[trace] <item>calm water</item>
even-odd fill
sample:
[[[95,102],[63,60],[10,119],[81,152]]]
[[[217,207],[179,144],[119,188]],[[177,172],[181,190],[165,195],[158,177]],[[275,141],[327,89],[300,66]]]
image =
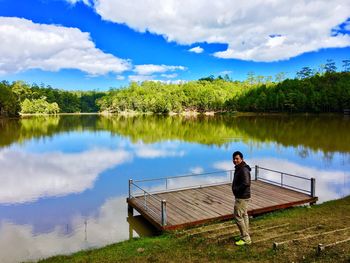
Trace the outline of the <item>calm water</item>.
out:
[[[231,154],[233,150],[242,150],[249,165],[255,164],[304,176],[316,178],[316,192],[321,202],[350,195],[350,119],[340,115],[316,117],[302,116],[205,117],[197,118],[151,116],[122,118],[91,116],[36,117],[19,120],[0,120],[0,262],[13,262],[40,258],[63,253],[69,253],[89,247],[95,247],[127,239],[131,236],[148,234],[150,230],[142,220],[128,218],[125,199],[128,193],[128,179],[152,178],[226,169],[232,169]]]

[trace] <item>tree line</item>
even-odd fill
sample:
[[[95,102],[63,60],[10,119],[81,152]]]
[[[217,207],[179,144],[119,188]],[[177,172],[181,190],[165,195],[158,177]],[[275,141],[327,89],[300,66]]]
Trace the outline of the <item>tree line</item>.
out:
[[[325,112],[341,112],[345,109],[350,107],[350,60],[343,60],[343,70],[338,72],[334,60],[327,60],[327,63],[316,70],[304,66],[293,79],[286,78],[286,74],[282,72],[277,74],[274,81],[272,77],[256,76],[253,72],[249,72],[246,81],[233,81],[228,76],[218,77],[211,76],[194,81],[178,84],[170,84],[148,81],[140,83],[132,83],[126,88],[111,90],[103,97],[97,100],[100,110],[115,113],[128,111],[162,113],[190,111],[196,111],[200,112],[211,111],[221,112],[238,111],[263,112],[310,112],[314,113]]]
[[[209,111],[221,112],[240,111],[263,112],[340,112],[350,107],[350,60],[343,60],[343,69],[338,71],[334,60],[327,60],[327,64],[321,65],[317,70],[306,66],[297,72],[295,78],[286,78],[286,73],[278,73],[274,79],[270,76],[256,76],[254,72],[249,72],[245,81],[237,81],[230,79],[228,75],[215,77],[211,76],[192,81],[176,84],[168,84],[160,82],[148,81],[140,83],[132,82],[127,87],[116,89],[111,89],[107,92],[87,91],[68,91],[60,90],[47,86],[34,84],[30,85],[22,81],[16,81],[12,83],[5,81],[0,82],[0,115],[14,116],[20,113],[38,113],[46,114],[102,111],[112,113],[118,113],[127,111],[161,113],[192,111],[204,112]]]
[[[0,84],[0,115],[16,116],[20,113],[24,114],[28,113],[39,114],[75,113],[78,112],[98,112],[99,108],[95,101],[105,95],[107,93],[94,91],[68,91],[55,89],[50,86],[39,85],[35,84],[30,85],[22,81],[15,81],[11,83],[7,81],[2,81]]]

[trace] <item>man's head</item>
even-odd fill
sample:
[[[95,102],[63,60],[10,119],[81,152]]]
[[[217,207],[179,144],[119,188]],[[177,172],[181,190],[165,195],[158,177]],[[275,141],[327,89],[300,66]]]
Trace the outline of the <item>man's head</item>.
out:
[[[234,164],[235,165],[239,165],[243,160],[243,154],[239,151],[235,151],[232,155],[232,160]]]

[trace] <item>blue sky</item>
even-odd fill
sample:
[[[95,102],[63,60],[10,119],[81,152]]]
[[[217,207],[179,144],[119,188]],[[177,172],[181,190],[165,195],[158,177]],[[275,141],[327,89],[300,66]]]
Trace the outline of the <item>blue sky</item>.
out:
[[[210,75],[228,74],[232,79],[244,80],[248,72],[253,71],[258,75],[273,76],[279,72],[286,72],[289,77],[294,77],[296,71],[307,65],[316,69],[328,59],[333,59],[341,69],[343,59],[350,59],[350,3],[346,0],[340,0],[327,2],[322,0],[306,1],[297,0],[287,4],[271,1],[239,1],[219,0],[215,1],[175,0],[160,1],[140,0],[128,1],[112,0],[0,0],[0,79],[12,80],[23,80],[30,83],[43,83],[57,88],[71,90],[106,90],[112,87],[126,86],[130,81],[155,80],[173,82],[193,80]]]

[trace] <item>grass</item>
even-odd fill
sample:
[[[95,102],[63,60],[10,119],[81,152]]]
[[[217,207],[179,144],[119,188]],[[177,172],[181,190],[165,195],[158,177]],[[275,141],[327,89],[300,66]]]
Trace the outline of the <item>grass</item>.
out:
[[[78,252],[74,254],[65,256],[57,256],[39,261],[52,263],[57,262],[161,262],[279,262],[350,262],[350,242],[343,243],[328,249],[319,255],[316,252],[316,248],[319,243],[326,244],[345,239],[350,236],[350,230],[303,240],[298,243],[293,242],[276,250],[272,248],[273,241],[281,241],[305,236],[346,227],[350,227],[350,196],[342,199],[332,201],[310,207],[298,207],[268,214],[252,219],[251,224],[252,228],[256,227],[276,225],[289,223],[288,228],[278,229],[253,233],[252,238],[253,242],[276,235],[317,225],[323,225],[312,233],[306,233],[296,236],[290,235],[263,242],[258,243],[245,247],[235,247],[230,239],[222,243],[212,242],[204,235],[193,237],[186,236],[186,231],[174,233],[166,233],[160,236],[134,239],[110,245],[102,248]]]

